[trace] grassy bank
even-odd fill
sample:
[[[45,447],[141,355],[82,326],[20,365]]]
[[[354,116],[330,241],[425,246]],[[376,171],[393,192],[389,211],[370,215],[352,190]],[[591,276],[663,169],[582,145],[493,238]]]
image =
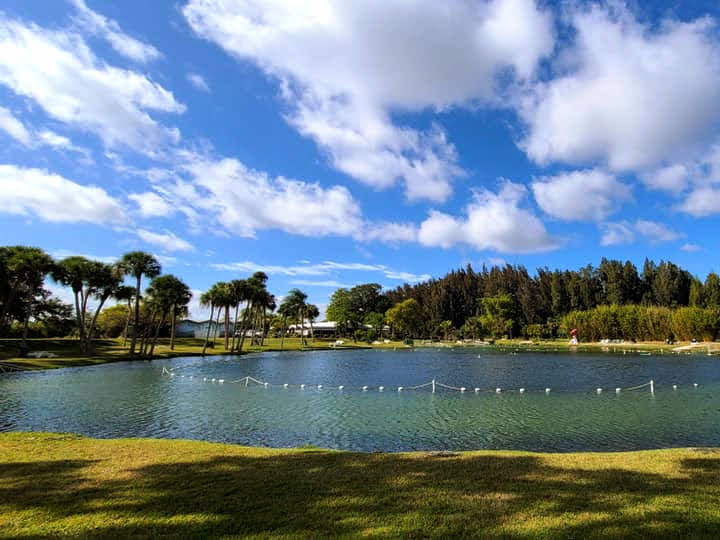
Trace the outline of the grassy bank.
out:
[[[104,339],[94,341],[95,350],[93,355],[82,355],[77,339],[29,339],[28,343],[31,351],[45,351],[55,354],[56,358],[18,358],[20,339],[0,339],[0,365],[31,369],[48,369],[61,367],[82,366],[137,359],[129,355],[127,346],[123,346],[122,339]],[[246,342],[243,353],[286,350],[317,350],[334,349],[334,341],[310,340],[304,346],[299,338],[286,338],[282,344],[280,339],[272,338],[265,340],[264,346],[253,346]],[[153,358],[169,358],[183,356],[201,355],[204,341],[200,339],[184,338],[177,339],[174,350],[170,350],[168,338],[159,340]],[[206,355],[229,354],[223,349],[223,340],[216,340],[215,347],[207,349]],[[369,345],[346,340],[341,348],[365,348]],[[402,346],[399,342],[381,345],[385,347]]]
[[[81,355],[77,339],[29,339],[30,351],[46,351],[55,354],[58,358],[18,358],[19,339],[0,339],[0,372],[4,366],[28,369],[48,369],[61,367],[82,366],[137,359],[129,355],[127,346],[123,346],[122,340],[111,339],[95,340],[95,354],[88,356]],[[720,354],[720,343],[701,343],[692,346],[687,342],[670,345],[660,342],[648,342],[613,344],[591,343],[582,342],[571,350],[567,340],[543,340],[537,341],[511,340],[496,340],[494,347],[516,351],[563,351],[574,350],[580,352],[639,353],[648,352],[668,354],[702,353]],[[279,338],[269,338],[262,347],[246,343],[243,352],[256,352],[338,349],[334,345],[334,340],[308,340],[308,345],[303,345],[299,338],[286,338],[283,344]],[[175,350],[170,351],[168,338],[160,340],[153,358],[168,358],[202,354],[203,340],[199,339],[183,338],[176,340]],[[345,339],[342,349],[365,348],[393,349],[406,347],[401,341],[372,345]],[[474,344],[459,344],[455,341],[435,342],[415,340],[417,346],[444,348],[478,346]],[[217,340],[214,347],[207,350],[206,355],[229,354],[224,350],[222,340]]]
[[[717,538],[720,532],[720,450],[669,450],[623,453],[536,454],[520,452],[474,452],[446,455],[422,453],[396,454],[360,454],[308,449],[270,450],[200,442],[138,439],[98,440],[58,434],[12,433],[0,435],[0,537],[40,537],[75,534],[82,537],[173,536],[321,537],[342,536],[439,537],[460,536],[517,538],[536,537],[650,537]]]

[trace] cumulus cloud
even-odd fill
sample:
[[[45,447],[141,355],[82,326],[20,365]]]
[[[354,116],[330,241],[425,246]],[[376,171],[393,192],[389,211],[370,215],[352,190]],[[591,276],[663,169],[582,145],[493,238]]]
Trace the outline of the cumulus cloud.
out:
[[[23,168],[12,165],[0,165],[0,186],[2,186],[2,202],[0,212],[21,215],[34,215],[46,221],[55,222],[85,222],[99,224],[123,223],[126,215],[121,204],[100,187],[82,185],[47,171],[31,168]]]
[[[521,145],[532,159],[541,164],[558,161],[575,163],[602,160],[615,170],[640,170],[657,166],[665,161],[692,153],[704,145],[720,118],[720,47],[711,19],[705,18],[686,23],[666,20],[655,29],[637,21],[629,11],[615,2],[612,9],[597,6],[577,11],[569,19],[576,32],[574,46],[562,55],[563,63],[556,69],[561,75],[535,87],[523,100],[519,111],[529,130]],[[659,185],[676,182],[670,175],[657,180]]]
[[[127,196],[129,199],[134,201],[138,206],[141,216],[146,217],[163,217],[168,216],[174,212],[174,210],[166,200],[154,192],[147,192],[143,193],[133,193]]]
[[[357,241],[368,242],[399,243],[415,242],[417,240],[418,230],[416,224],[406,223],[383,222],[385,223],[368,223],[365,227],[360,235],[356,236]]]
[[[633,243],[639,235],[653,244],[673,241],[683,237],[683,234],[673,230],[661,223],[639,219],[633,223],[625,221],[603,224],[603,233],[601,239],[601,245],[607,246]]]
[[[125,146],[149,153],[161,145],[179,140],[179,131],[160,124],[149,115],[149,110],[165,113],[182,113],[186,109],[184,105],[176,101],[172,93],[142,74],[108,65],[97,59],[80,35],[69,31],[47,30],[33,24],[27,24],[8,18],[0,18],[0,82],[19,95],[32,99],[52,118],[98,135],[107,147]]]
[[[631,192],[630,188],[616,179],[614,175],[601,170],[594,169],[564,173],[549,177],[542,177],[533,181],[531,187],[537,203],[544,212],[552,216],[563,220],[592,221],[602,221],[617,210],[620,203],[631,198]]]
[[[702,247],[699,245],[691,243],[685,243],[679,248],[683,251],[692,253],[702,251]]]
[[[693,190],[677,208],[682,211],[696,217],[701,217],[708,216],[713,214],[720,213],[720,188],[711,186],[702,186]]]
[[[30,146],[32,142],[30,133],[21,121],[17,119],[9,109],[0,106],[0,129],[6,133],[11,137],[26,146]]]
[[[123,32],[117,22],[102,15],[87,7],[85,0],[70,0],[78,12],[76,18],[83,30],[98,35],[107,40],[115,51],[126,57],[139,62],[146,62],[157,59],[161,56],[160,52],[153,46],[138,40]]]
[[[552,51],[554,42],[551,17],[531,0],[493,0],[486,2],[423,3],[395,1],[376,3],[348,2],[303,2],[257,1],[229,3],[218,0],[190,0],[182,11],[196,34],[213,42],[241,60],[251,61],[280,82],[284,97],[292,107],[287,119],[304,135],[313,139],[327,153],[333,166],[356,179],[379,189],[403,181],[408,199],[446,200],[450,195],[452,178],[460,174],[454,147],[437,126],[424,131],[400,125],[391,117],[394,112],[420,111],[428,108],[438,110],[494,97],[498,73],[511,71],[519,79],[531,78],[539,59]]]
[[[362,228],[361,209],[348,190],[342,186],[323,187],[319,184],[280,177],[272,177],[263,172],[251,169],[238,160],[229,158],[214,160],[187,153],[182,167],[182,175],[175,176],[173,181],[163,178],[155,182],[155,186],[172,205],[180,209],[189,209],[191,218],[211,226],[220,226],[225,232],[244,237],[255,237],[257,230],[274,229],[305,236],[319,236],[334,235],[351,236]]]
[[[167,251],[191,251],[195,249],[189,242],[177,236],[171,231],[166,231],[163,233],[158,233],[143,229],[141,229],[136,231],[139,238],[145,243],[160,247]]]
[[[542,221],[530,211],[519,206],[528,194],[526,188],[520,184],[505,182],[497,194],[487,190],[481,190],[475,193],[473,201],[467,206],[464,217],[456,217],[436,211],[431,211],[429,217],[421,224],[418,237],[420,243],[426,246],[433,246],[446,248],[459,244],[467,244],[481,250],[492,249],[500,252],[515,253],[525,253],[546,251],[559,247],[560,242],[548,234]]]
[[[210,92],[210,88],[203,76],[197,73],[187,73],[187,79],[195,88],[204,92]]]

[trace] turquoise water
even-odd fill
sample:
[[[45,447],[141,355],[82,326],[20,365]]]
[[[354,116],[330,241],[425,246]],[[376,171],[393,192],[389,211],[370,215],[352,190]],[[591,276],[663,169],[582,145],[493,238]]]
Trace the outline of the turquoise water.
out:
[[[169,437],[231,442],[258,446],[289,447],[305,445],[364,451],[514,449],[542,451],[622,450],[690,446],[720,446],[720,357],[660,355],[569,354],[525,352],[514,353],[485,349],[421,349],[396,351],[334,351],[270,353],[233,357],[186,358],[164,361],[119,363],[90,367],[0,375],[0,431],[21,430],[69,431],[95,437]],[[432,380],[469,389],[464,393],[441,388],[406,389]],[[653,395],[648,387],[616,394],[615,387],[629,388],[652,380],[656,381]],[[230,382],[248,376],[280,386],[266,386]],[[283,383],[308,386],[282,388]],[[162,368],[172,370],[172,378]]]

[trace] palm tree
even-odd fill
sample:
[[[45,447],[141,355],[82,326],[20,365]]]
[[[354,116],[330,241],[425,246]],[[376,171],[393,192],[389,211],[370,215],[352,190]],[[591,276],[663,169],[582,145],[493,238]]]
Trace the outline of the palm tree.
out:
[[[237,326],[240,304],[246,299],[248,288],[246,280],[240,279],[236,279],[228,282],[228,291],[232,305],[235,309],[233,325],[233,332],[230,350],[231,352],[235,350],[235,342],[238,332],[238,326]]]
[[[314,342],[314,334],[313,323],[316,318],[319,317],[319,310],[317,306],[313,304],[306,304],[306,316],[310,325],[311,337],[313,344]]]
[[[257,301],[261,300],[266,290],[266,284],[268,277],[266,273],[260,271],[255,273],[246,281],[247,287],[247,294],[246,298],[247,302],[242,324],[239,350],[241,353],[248,327],[247,326],[253,311],[253,306]]]
[[[92,339],[97,319],[102,308],[107,299],[116,294],[122,284],[122,271],[115,265],[109,265],[96,261],[92,261],[80,256],[72,256],[62,260],[56,264],[52,272],[52,276],[55,281],[71,288],[73,292],[81,349],[83,353],[88,354],[92,347]],[[88,325],[85,317],[88,311],[88,302],[91,297],[95,298],[100,302]]]
[[[186,308],[192,296],[189,288],[186,284],[176,277],[168,274],[154,278],[146,291],[157,307],[160,317],[150,351],[150,355],[154,354],[154,349],[158,339],[159,332],[167,317],[170,316],[171,320],[171,350],[174,344],[175,318],[177,314],[178,308]]]
[[[148,253],[140,251],[135,251],[124,254],[119,264],[126,275],[133,276],[136,280],[135,312],[133,329],[130,350],[130,355],[135,353],[140,314],[141,280],[143,275],[153,278],[159,275],[161,271],[161,265],[154,256]]]
[[[209,342],[210,330],[212,325],[215,303],[214,292],[212,288],[207,291],[201,294],[200,299],[200,305],[204,307],[210,306],[211,308],[210,316],[208,322],[208,326],[205,340],[201,354],[204,356]]]
[[[308,295],[296,288],[290,291],[281,304],[281,309],[287,314],[295,314],[301,326],[301,341],[303,345],[307,344],[304,333],[304,317],[307,306],[306,301]]]

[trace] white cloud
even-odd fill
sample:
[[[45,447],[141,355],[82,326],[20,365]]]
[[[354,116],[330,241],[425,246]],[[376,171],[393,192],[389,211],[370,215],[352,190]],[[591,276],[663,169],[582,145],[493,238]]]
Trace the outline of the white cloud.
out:
[[[424,281],[432,277],[426,273],[420,275],[407,272],[394,270],[384,265],[361,263],[344,263],[332,261],[326,261],[319,263],[304,262],[299,265],[284,266],[280,265],[264,265],[248,261],[243,262],[221,263],[212,264],[211,267],[217,270],[252,273],[262,271],[269,275],[304,276],[323,276],[342,271],[365,272],[375,272],[383,274],[386,278],[412,282]]]
[[[289,282],[293,285],[301,286],[320,287],[343,288],[350,288],[354,285],[350,284],[346,284],[333,280],[317,280],[319,281],[311,280],[305,280],[300,279],[296,280],[292,280]]]
[[[682,211],[697,217],[702,217],[720,213],[720,188],[709,186],[695,188],[677,208]]]
[[[671,229],[662,223],[639,219],[633,223],[625,221],[603,224],[603,234],[601,238],[601,245],[606,246],[633,243],[638,235],[643,237],[653,244],[673,241],[683,237],[684,235]]]
[[[148,111],[159,111],[165,113],[183,113],[186,107],[176,101],[172,93],[142,74],[110,66],[97,59],[80,35],[71,32],[47,30],[32,24],[25,24],[9,18],[0,19],[0,83],[8,87],[17,94],[31,99],[41,106],[49,116],[62,122],[97,134],[108,147],[125,146],[150,153],[163,144],[177,141],[180,137],[177,129],[164,127],[149,116]]]
[[[620,203],[631,198],[631,191],[629,187],[621,183],[613,175],[600,170],[595,169],[563,173],[549,177],[542,177],[533,181],[531,186],[536,200],[541,209],[549,215],[563,220],[594,221],[599,221],[603,220],[616,211]]]
[[[86,222],[99,224],[122,223],[126,221],[125,212],[121,204],[100,187],[77,184],[61,176],[39,169],[18,167],[13,165],[0,165],[0,186],[2,186],[2,204],[0,204],[0,212],[21,215],[35,215],[44,220],[52,222]]]
[[[703,248],[699,245],[691,243],[685,243],[679,248],[683,251],[688,252],[697,252],[702,251]]]
[[[667,242],[676,240],[684,236],[683,234],[676,232],[661,223],[645,220],[637,220],[635,223],[636,230],[643,236],[647,238],[650,242],[655,243]]]
[[[488,190],[476,191],[473,201],[467,206],[465,217],[458,218],[433,210],[427,219],[421,223],[419,234],[419,242],[426,246],[449,247],[459,244],[467,244],[481,250],[492,249],[500,252],[515,253],[525,253],[546,251],[559,247],[559,241],[548,234],[542,222],[531,212],[518,206],[526,196],[526,188],[519,184],[505,182],[497,194]]]
[[[187,76],[188,81],[192,84],[195,88],[204,92],[210,92],[210,88],[203,76],[197,73],[188,73]]]
[[[383,223],[368,223],[361,233],[356,236],[356,239],[363,242],[373,242],[377,241],[387,243],[413,242],[417,241],[418,230],[416,225],[409,223],[401,223],[385,222]]]
[[[177,236],[171,231],[166,231],[163,233],[158,233],[143,229],[137,230],[137,232],[139,238],[146,243],[160,247],[168,251],[191,251],[195,249],[189,242]]]
[[[624,222],[619,222],[615,223],[609,223],[603,224],[603,232],[600,243],[604,246],[627,244],[632,243],[635,239],[635,233],[631,224]]]
[[[126,57],[139,62],[146,62],[157,59],[161,56],[160,52],[150,44],[144,43],[128,35],[122,31],[117,22],[102,15],[88,8],[84,0],[69,0],[78,11],[77,20],[83,31],[99,35],[108,41],[115,51]]]
[[[671,193],[680,193],[686,188],[689,182],[690,172],[685,164],[674,164],[668,166],[662,167],[654,171],[642,174],[640,177],[644,184],[653,189],[667,191]]]
[[[129,199],[134,201],[138,205],[140,214],[144,217],[163,217],[171,215],[174,211],[174,210],[166,200],[154,192],[147,192],[143,193],[133,193],[127,196]]]
[[[30,132],[26,128],[21,121],[16,118],[9,109],[0,106],[0,130],[5,132],[14,139],[26,146],[30,146],[32,143]]]
[[[172,205],[195,216],[195,221],[202,220],[206,226],[218,225],[228,233],[244,237],[254,237],[258,230],[275,229],[298,235],[311,236],[341,235],[350,236],[358,232],[363,225],[360,208],[348,190],[342,186],[323,187],[319,184],[279,177],[273,178],[263,172],[250,169],[236,159],[211,160],[189,154],[187,161],[181,165],[189,180],[177,177],[174,182],[163,179],[155,183],[156,187]]]
[[[262,0],[234,3],[217,0],[192,0],[182,10],[195,33],[217,44],[239,59],[251,61],[280,81],[284,96],[291,106],[288,121],[327,152],[333,166],[363,183],[383,189],[402,179],[408,199],[446,200],[450,195],[452,178],[460,174],[455,150],[438,126],[425,131],[398,125],[391,116],[395,112],[414,112],[430,108],[438,110],[494,98],[498,72],[512,70],[518,79],[531,78],[539,59],[552,51],[554,41],[550,14],[538,9],[533,0],[492,0],[486,3],[460,2],[451,4],[390,1],[375,3],[328,1],[287,2]]]
[[[74,250],[60,249],[56,249],[58,250],[51,251],[50,254],[53,258],[58,259],[62,259],[73,256],[78,256],[83,257],[87,259],[102,262],[108,264],[114,263],[118,261],[119,257],[115,256],[105,256],[91,255],[86,253],[80,252]]]
[[[519,110],[529,129],[527,136],[521,144],[531,158],[542,164],[554,161],[577,163],[602,160],[615,170],[642,170],[702,149],[720,117],[720,48],[711,19],[706,18],[687,23],[665,21],[654,29],[637,21],[629,11],[619,3],[612,3],[613,9],[594,6],[587,10],[576,11],[570,18],[576,33],[575,45],[562,56],[563,64],[556,67],[561,75],[544,84],[539,84],[525,97]]]

